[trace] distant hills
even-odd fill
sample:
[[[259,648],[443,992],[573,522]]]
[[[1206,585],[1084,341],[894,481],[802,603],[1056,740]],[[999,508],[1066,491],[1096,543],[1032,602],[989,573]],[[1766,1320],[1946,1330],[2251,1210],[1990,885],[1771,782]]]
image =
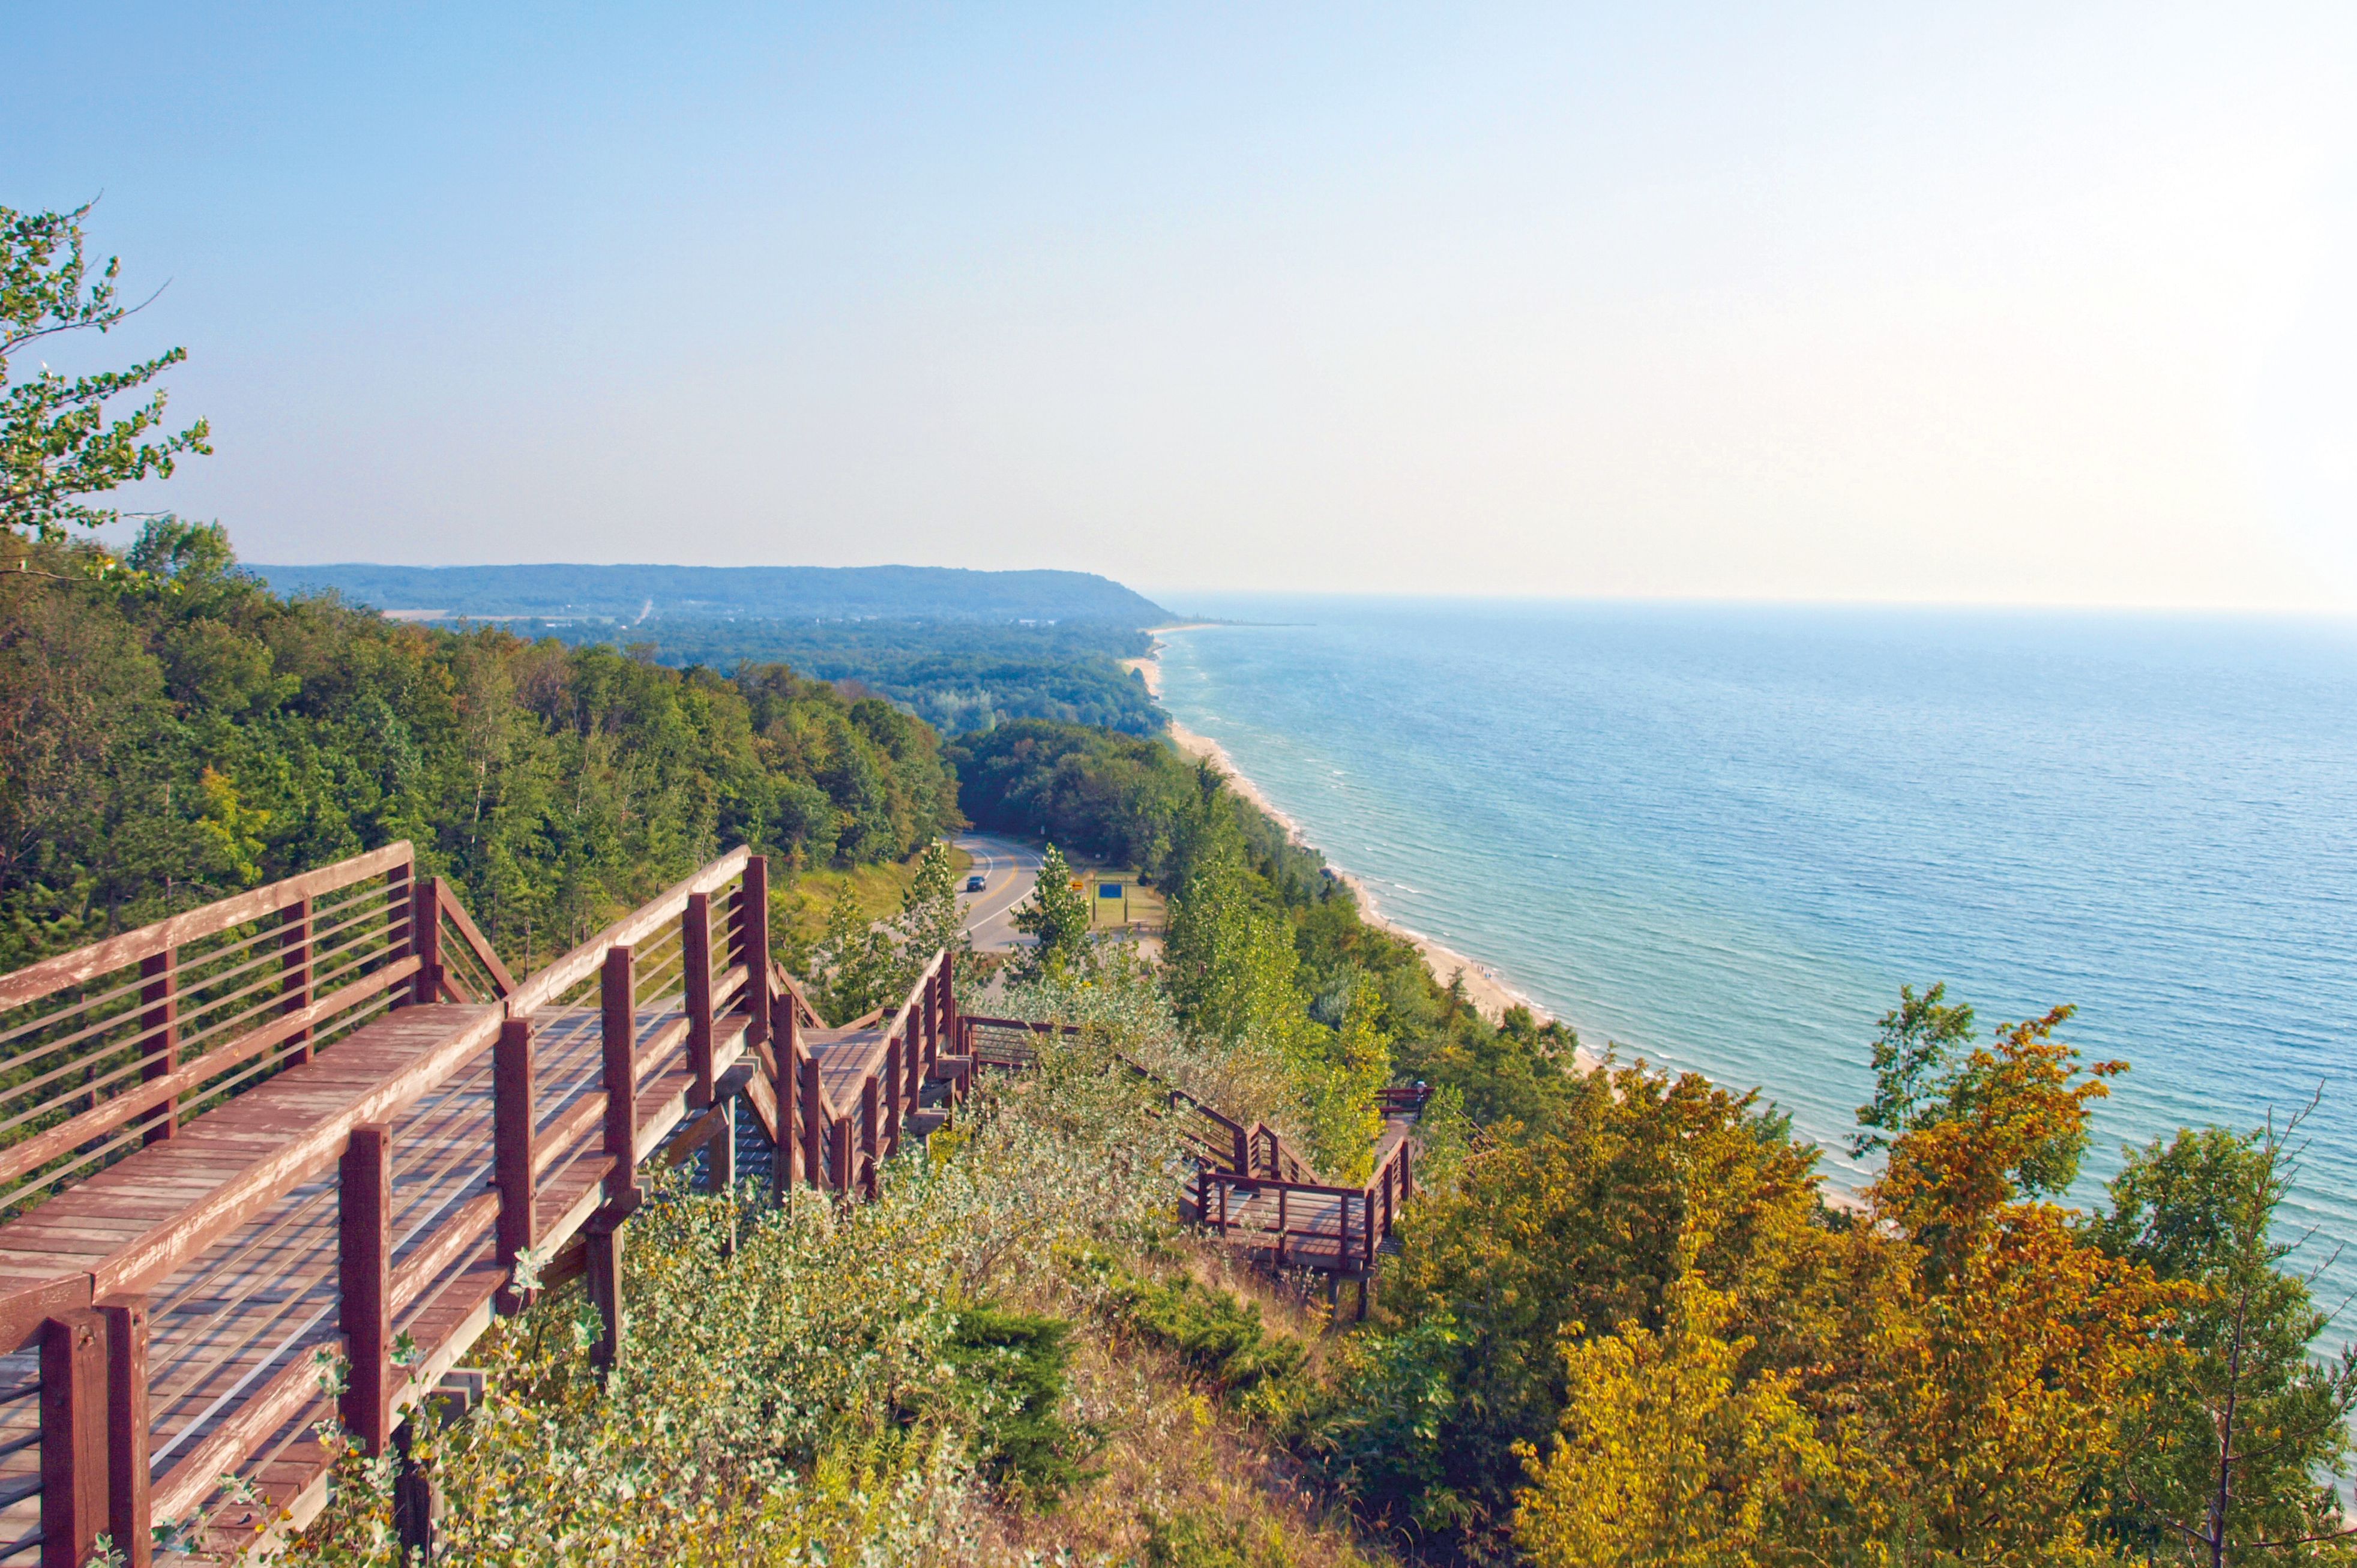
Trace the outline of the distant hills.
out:
[[[252,565],[278,593],[339,592],[347,601],[419,618],[579,620],[627,626],[647,620],[934,621],[972,623],[1082,622],[1140,629],[1175,619],[1165,608],[1103,575],[1068,571],[987,571],[912,566],[817,567],[540,564],[432,567],[339,564],[317,565]]]

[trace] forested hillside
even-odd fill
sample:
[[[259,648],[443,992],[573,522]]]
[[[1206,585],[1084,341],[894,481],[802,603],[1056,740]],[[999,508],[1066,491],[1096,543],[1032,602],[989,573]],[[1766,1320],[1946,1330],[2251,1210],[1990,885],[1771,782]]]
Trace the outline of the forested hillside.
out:
[[[740,662],[785,663],[819,679],[858,685],[906,704],[944,736],[976,731],[1016,719],[1048,719],[1148,736],[1161,734],[1167,722],[1137,676],[1120,662],[1149,651],[1151,638],[1131,627],[1097,621],[1032,625],[975,621],[868,620],[813,622],[746,618],[715,618],[660,615],[627,628],[584,622],[520,621],[506,623],[511,631],[581,645],[618,641],[666,665],[735,669]]]
[[[428,610],[476,619],[563,617],[605,620],[619,631],[645,615],[823,621],[875,619],[974,622],[1072,621],[1144,628],[1168,620],[1162,607],[1103,575],[1071,571],[984,571],[914,566],[823,567],[543,564],[415,567],[357,564],[259,566],[254,569],[282,593],[331,592],[382,610]]]
[[[853,701],[780,665],[750,666],[733,674],[667,669],[606,647],[571,648],[487,629],[462,633],[401,625],[322,599],[284,599],[238,567],[221,529],[156,522],[119,564],[87,544],[27,544],[34,570],[0,575],[0,966],[399,838],[414,841],[426,867],[452,878],[495,942],[521,959],[545,958],[729,844],[746,841],[794,866],[902,859],[957,820],[952,781],[930,728],[878,698]]]

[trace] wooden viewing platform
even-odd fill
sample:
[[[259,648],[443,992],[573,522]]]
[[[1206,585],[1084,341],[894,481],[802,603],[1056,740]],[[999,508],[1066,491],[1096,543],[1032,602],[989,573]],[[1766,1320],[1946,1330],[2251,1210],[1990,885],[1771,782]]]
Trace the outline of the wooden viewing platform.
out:
[[[948,954],[937,953],[897,1006],[831,1028],[769,954],[767,862],[736,849],[524,980],[511,975],[444,882],[419,875],[409,844],[396,843],[0,976],[0,1567],[81,1568],[102,1533],[132,1563],[264,1551],[320,1508],[332,1457],[313,1429],[337,1422],[371,1454],[385,1453],[407,1409],[435,1391],[468,1395],[461,1360],[495,1316],[519,1310],[537,1289],[585,1275],[605,1327],[592,1357],[609,1365],[623,1343],[622,1240],[646,1161],[704,1158],[711,1183],[733,1185],[739,1116],[772,1146],[771,1183],[873,1197],[894,1152],[944,1123],[982,1067],[1021,1068],[1050,1026],[960,1015]],[[1395,1127],[1365,1189],[1327,1187],[1265,1126],[1243,1127],[1172,1089],[1195,1159],[1180,1211],[1278,1264],[1363,1280],[1409,1187],[1410,1143]]]

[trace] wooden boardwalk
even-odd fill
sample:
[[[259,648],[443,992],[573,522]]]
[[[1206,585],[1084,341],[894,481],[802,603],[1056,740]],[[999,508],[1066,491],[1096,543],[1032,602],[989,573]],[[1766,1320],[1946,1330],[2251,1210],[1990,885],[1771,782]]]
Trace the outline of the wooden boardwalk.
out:
[[[959,1015],[947,953],[936,955],[898,1006],[830,1028],[769,955],[766,863],[737,849],[521,983],[510,975],[444,884],[419,876],[406,844],[396,844],[0,977],[0,1567],[82,1568],[97,1535],[110,1534],[131,1563],[264,1551],[322,1504],[329,1457],[314,1429],[337,1423],[370,1453],[385,1453],[407,1408],[436,1391],[468,1397],[461,1360],[496,1315],[519,1309],[536,1289],[584,1276],[607,1328],[592,1355],[607,1364],[620,1351],[622,1241],[646,1161],[702,1159],[708,1181],[733,1184],[740,1124],[768,1149],[771,1184],[873,1197],[893,1153],[946,1122],[982,1067],[1021,1068],[1048,1026]],[[1264,1126],[1243,1127],[1171,1089],[1196,1156],[1182,1212],[1282,1265],[1363,1278],[1408,1187],[1409,1142],[1390,1136],[1365,1189],[1327,1187]]]

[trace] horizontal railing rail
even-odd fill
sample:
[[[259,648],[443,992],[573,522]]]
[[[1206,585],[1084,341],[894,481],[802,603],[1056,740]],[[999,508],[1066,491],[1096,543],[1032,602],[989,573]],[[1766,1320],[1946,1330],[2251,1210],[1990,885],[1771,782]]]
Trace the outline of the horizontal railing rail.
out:
[[[417,894],[410,846],[405,842],[256,889],[0,976],[0,1216],[16,1214],[142,1147],[172,1137],[182,1122],[315,1052],[418,988]]]

